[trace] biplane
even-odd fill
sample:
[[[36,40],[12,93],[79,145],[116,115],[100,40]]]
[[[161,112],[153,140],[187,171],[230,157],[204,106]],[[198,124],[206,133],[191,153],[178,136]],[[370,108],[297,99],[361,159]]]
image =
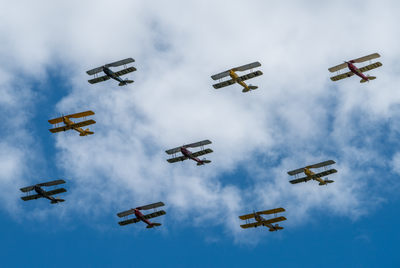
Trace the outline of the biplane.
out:
[[[51,131],[49,132],[55,133],[68,130],[73,129],[80,133],[80,136],[85,136],[90,135],[95,133],[91,131],[88,129],[90,128],[82,129],[82,127],[96,123],[96,121],[92,120],[87,120],[76,123],[69,119],[72,118],[79,118],[88,116],[96,114],[94,112],[89,110],[84,112],[67,115],[61,117],[48,120],[50,124],[56,125],[56,127],[48,130]],[[62,122],[66,125],[57,128],[57,124],[61,123]]]
[[[246,220],[246,224],[240,225],[240,227],[245,229],[248,228],[254,227],[255,228],[259,226],[264,226],[269,228],[269,231],[275,231],[283,229],[285,229],[277,224],[273,225],[273,223],[274,223],[286,220],[286,218],[282,216],[278,217],[276,217],[277,212],[278,213],[283,212],[286,210],[283,208],[276,208],[274,209],[256,212],[253,212],[253,213],[240,216],[238,217],[242,220]],[[266,219],[261,216],[261,215],[265,214],[263,215],[275,214],[275,217],[270,219]],[[254,218],[257,222],[249,222],[250,218]]]
[[[94,75],[94,79],[88,80],[89,83],[93,84],[105,81],[110,79],[111,78],[119,82],[119,86],[123,86],[133,82],[135,81],[127,79],[123,80],[120,76],[128,74],[128,73],[136,71],[137,70],[134,66],[128,67],[126,65],[135,61],[131,58],[127,58],[122,60],[107,64],[104,65],[93,69],[88,71],[87,72],[88,75]],[[111,67],[118,67],[124,65],[124,69],[114,72],[109,68]],[[106,75],[98,77],[97,74],[101,72],[105,72],[103,73]]]
[[[54,195],[66,192],[66,189],[62,188],[58,188],[53,190],[47,191],[43,190],[42,187],[56,186],[57,185],[65,183],[65,181],[61,179],[52,181],[49,182],[41,183],[34,185],[22,188],[20,190],[25,193],[29,192],[34,190],[37,194],[29,195],[21,197],[22,200],[27,201],[40,198],[46,198],[50,200],[52,205],[60,202],[64,202],[65,200],[52,196]]]
[[[229,80],[223,81],[213,85],[214,88],[217,89],[231,85],[236,83],[240,84],[243,88],[242,92],[248,92],[248,91],[257,89],[258,87],[250,84],[248,85],[243,81],[254,78],[263,74],[260,70],[253,72],[251,69],[261,66],[262,65],[258,62],[254,62],[249,64],[248,64],[230,69],[228,70],[212,76],[210,77],[214,80],[219,80],[225,77],[229,76],[232,78]],[[247,70],[251,70],[250,73],[246,74],[242,76],[240,76],[235,72],[242,72]]]
[[[122,217],[126,217],[132,214],[133,214],[137,217],[117,222],[122,226],[127,225],[132,223],[136,223],[140,221],[142,221],[147,224],[146,228],[152,228],[156,226],[161,226],[161,223],[153,223],[149,221],[149,219],[161,216],[166,214],[167,213],[163,210],[157,211],[156,210],[152,213],[145,215],[141,214],[141,210],[144,210],[155,209],[159,207],[164,206],[164,202],[159,202],[151,204],[143,206],[142,206],[118,213],[117,216],[121,218]]]
[[[350,71],[342,74],[339,74],[330,78],[332,81],[336,81],[353,76],[354,74],[360,77],[361,78],[360,83],[363,83],[372,80],[376,79],[376,77],[374,76],[364,75],[363,73],[365,72],[382,66],[381,62],[370,63],[370,64],[360,68],[358,68],[353,64],[355,63],[359,63],[372,60],[380,57],[381,56],[377,53],[376,53],[348,61],[346,61],[343,63],[328,69],[331,72],[338,72],[338,71],[347,67]]]
[[[332,183],[335,181],[327,179],[323,180],[322,177],[327,176],[331,174],[338,172],[336,171],[338,170],[334,169],[325,170],[321,172],[315,173],[309,169],[316,169],[329,166],[330,165],[335,164],[335,161],[331,160],[330,160],[319,163],[315,164],[301,168],[287,172],[289,175],[297,177],[297,175],[304,172],[306,176],[301,178],[297,178],[293,180],[290,181],[291,184],[296,184],[302,182],[306,182],[310,180],[314,180],[318,181],[320,186],[323,185],[327,185],[328,183]]]
[[[189,159],[196,161],[198,166],[206,164],[211,162],[210,160],[204,159],[200,159],[197,157],[213,152],[213,150],[209,149],[210,148],[204,149],[204,145],[212,144],[210,143],[212,142],[208,140],[204,140],[202,141],[177,147],[172,149],[166,150],[166,153],[170,155],[173,154],[173,158],[168,159],[166,160],[170,163],[174,163],[179,161],[183,161]],[[193,153],[186,148],[193,148],[195,147],[201,147],[201,150]],[[184,155],[178,156],[177,158],[176,153],[180,152]]]

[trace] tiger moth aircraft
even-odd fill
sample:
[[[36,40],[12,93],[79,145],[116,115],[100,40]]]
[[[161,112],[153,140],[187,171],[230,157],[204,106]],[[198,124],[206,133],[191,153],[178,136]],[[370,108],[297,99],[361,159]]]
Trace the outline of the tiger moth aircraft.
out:
[[[159,207],[164,206],[164,202],[159,202],[151,204],[143,206],[142,206],[118,213],[117,216],[121,218],[122,217],[126,217],[132,214],[133,214],[137,217],[117,222],[122,226],[127,225],[132,223],[136,223],[140,221],[142,221],[147,224],[146,228],[152,228],[156,226],[161,226],[161,223],[158,223],[150,222],[149,219],[161,216],[166,214],[167,213],[163,210],[157,211],[155,209]],[[148,210],[150,209],[154,209],[155,211],[152,213],[145,215],[141,214],[141,210]]]
[[[55,186],[63,183],[64,185],[65,181],[61,179],[57,180],[41,183],[34,185],[22,188],[20,190],[25,193],[28,193],[28,195],[26,196],[21,197],[22,200],[27,201],[40,198],[46,198],[50,200],[52,205],[60,202],[64,202],[65,200],[52,196],[54,195],[66,192],[66,189],[62,188],[58,188],[53,190],[47,191],[41,188],[44,187]],[[29,195],[30,191],[34,191],[38,194]]]
[[[229,76],[232,78],[229,80],[223,81],[213,85],[214,88],[217,89],[231,85],[236,83],[240,84],[243,88],[242,92],[246,92],[257,89],[258,87],[250,84],[248,85],[243,81],[259,76],[263,74],[262,72],[258,70],[254,72],[250,69],[262,66],[259,62],[252,62],[254,63],[247,64],[242,66],[236,67],[212,76],[210,77],[214,80],[219,80],[225,77]],[[247,71],[247,70],[251,70],[250,73],[243,75],[244,76],[239,76],[236,72],[240,72]]]
[[[282,216],[278,217],[276,217],[277,212],[278,213],[283,212],[286,210],[283,208],[276,208],[274,209],[256,212],[253,212],[253,213],[240,216],[238,217],[242,220],[245,220],[246,222],[247,223],[239,226],[244,229],[253,227],[255,228],[259,226],[264,226],[269,228],[269,231],[275,231],[283,229],[285,229],[277,224],[273,225],[273,223],[280,222],[286,220],[286,218]],[[263,215],[275,214],[275,217],[270,219],[266,219],[261,216],[261,215],[265,214]],[[257,222],[249,222],[250,218],[254,218]]]
[[[348,61],[346,61],[343,63],[328,69],[331,72],[340,72],[338,71],[347,67],[350,71],[343,74],[339,74],[330,78],[332,81],[336,81],[353,76],[354,74],[360,77],[361,78],[360,83],[364,83],[368,81],[376,79],[376,77],[374,76],[364,75],[364,72],[383,66],[381,62],[370,63],[370,64],[360,68],[358,68],[353,64],[355,63],[359,63],[372,60],[380,57],[379,53],[376,53]]]
[[[80,118],[93,115],[95,114],[94,112],[89,110],[89,111],[82,112],[63,116],[61,117],[48,120],[50,124],[56,125],[56,127],[48,130],[51,131],[49,132],[55,133],[68,130],[73,129],[80,133],[80,136],[85,136],[94,134],[94,132],[90,131],[89,128],[83,129],[82,128],[82,127],[96,123],[96,121],[92,120],[87,120],[76,123],[69,119],[72,118]],[[61,123],[62,122],[66,125],[57,128],[57,124]]]
[[[127,58],[122,60],[107,64],[104,65],[93,69],[88,71],[87,72],[88,75],[94,75],[94,79],[88,80],[89,83],[93,84],[105,81],[110,79],[111,78],[119,82],[119,86],[123,86],[134,82],[133,80],[125,79],[125,80],[120,77],[121,76],[133,72],[137,70],[136,68],[132,66],[128,67],[126,65],[135,61],[131,58]],[[124,65],[124,69],[114,72],[109,68],[111,67],[118,67]],[[99,72],[104,72],[105,75],[99,77],[97,76]]]
[[[189,159],[196,161],[198,166],[203,165],[209,163],[211,163],[211,160],[204,159],[200,159],[197,157],[213,152],[213,150],[209,149],[210,148],[204,149],[204,145],[207,145],[212,143],[212,142],[208,140],[204,140],[194,143],[185,145],[178,147],[172,149],[166,150],[166,153],[173,156],[174,157],[166,160],[170,163],[174,163],[179,161],[183,161]],[[186,148],[194,148],[196,147],[201,147],[201,150],[193,153]],[[180,156],[176,156],[176,155],[179,151],[180,152],[184,155]]]
[[[335,182],[332,180],[327,179],[323,180],[322,177],[327,176],[329,175],[337,172],[337,170],[335,169],[324,170],[324,171],[317,173],[315,173],[309,169],[316,169],[329,166],[336,163],[332,160],[328,160],[323,162],[311,165],[301,168],[287,172],[290,176],[295,176],[296,179],[289,181],[292,184],[296,184],[302,182],[306,182],[310,180],[314,180],[318,181],[320,186]],[[298,174],[303,173],[303,171],[306,176],[301,178],[297,178]]]

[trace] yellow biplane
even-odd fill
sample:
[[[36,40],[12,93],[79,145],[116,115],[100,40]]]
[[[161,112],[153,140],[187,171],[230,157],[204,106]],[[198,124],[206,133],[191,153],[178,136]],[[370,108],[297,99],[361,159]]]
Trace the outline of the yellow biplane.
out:
[[[223,81],[213,85],[214,88],[217,89],[231,85],[236,83],[240,84],[243,88],[242,92],[248,92],[248,91],[257,89],[259,87],[249,84],[248,86],[244,81],[261,75],[264,74],[260,71],[251,72],[247,74],[242,76],[237,76],[239,75],[235,73],[238,71],[242,72],[243,71],[250,70],[257,67],[261,66],[262,65],[258,62],[254,62],[249,64],[248,64],[230,69],[221,73],[212,76],[210,77],[214,80],[219,80],[227,76],[229,76],[232,78],[229,80]]]
[[[274,223],[286,220],[286,218],[282,216],[278,217],[274,216],[276,217],[270,219],[266,219],[261,216],[262,214],[266,215],[271,214],[275,214],[281,212],[283,212],[286,210],[283,208],[276,208],[274,209],[256,212],[251,213],[253,214],[248,214],[240,216],[238,217],[242,220],[246,220],[246,224],[240,225],[240,227],[245,229],[248,228],[254,227],[255,228],[259,226],[265,226],[269,228],[269,231],[275,231],[283,229],[285,229],[277,224],[273,225],[273,223]],[[255,218],[256,222],[254,222],[250,223],[248,219]]]
[[[89,110],[84,112],[67,115],[57,118],[49,120],[47,121],[51,124],[56,125],[63,122],[65,125],[60,127],[56,127],[48,130],[51,131],[49,132],[55,133],[68,130],[73,129],[79,132],[81,136],[85,136],[90,135],[95,133],[89,130],[89,128],[83,129],[82,128],[82,127],[96,123],[96,121],[92,120],[87,120],[76,123],[71,120],[70,118],[80,118],[96,114],[94,112]]]
[[[317,173],[315,173],[309,169],[315,169],[328,166],[336,163],[332,160],[328,160],[317,164],[315,164],[301,168],[287,172],[291,176],[299,174],[305,172],[303,173],[307,176],[306,177],[298,178],[295,179],[290,181],[291,184],[296,184],[302,182],[306,182],[313,179],[314,180],[318,181],[320,186],[323,185],[327,185],[328,183],[332,183],[335,181],[326,179],[324,180],[320,178],[337,172],[337,170],[335,169],[331,169],[327,170]]]

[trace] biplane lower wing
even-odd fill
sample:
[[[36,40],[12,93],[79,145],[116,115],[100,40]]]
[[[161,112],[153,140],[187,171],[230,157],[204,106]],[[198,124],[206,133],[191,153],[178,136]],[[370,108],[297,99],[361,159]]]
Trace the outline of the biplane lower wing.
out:
[[[162,202],[158,202],[156,203],[155,203],[139,207],[136,208],[140,210],[145,210],[152,209],[166,205]]]
[[[179,161],[183,161],[188,159],[188,157],[184,156],[179,156],[181,157],[170,158],[172,159],[168,159],[166,160],[170,163],[174,163]]]
[[[331,174],[335,173],[338,171],[335,169],[332,169],[325,171],[312,175],[311,178],[319,178],[330,175]]]
[[[377,62],[363,67],[361,68],[358,69],[362,72],[365,72],[371,70],[382,66],[382,63],[381,62]]]
[[[274,223],[286,220],[286,218],[282,216],[280,217],[274,218],[258,222],[251,223],[240,225],[240,227],[244,228],[244,229],[253,227],[257,227],[260,226]]]
[[[118,222],[119,226],[120,224],[121,226],[130,224],[139,222],[140,220],[137,218],[134,218],[130,219]]]
[[[193,153],[192,154],[191,156],[196,157],[202,156],[203,155],[208,154],[213,152],[214,151],[210,149],[207,149]]]
[[[255,77],[257,77],[263,74],[261,71],[255,71],[257,72],[253,72],[242,76],[240,76],[238,80],[241,81],[243,81],[254,78]]]
[[[110,78],[109,76],[105,75],[100,77],[98,77],[87,81],[90,83],[93,84],[109,80]]]
[[[166,214],[167,213],[163,210],[159,210],[161,211],[157,211],[153,213],[149,214],[143,216],[144,219],[149,219],[161,216]]]
[[[71,125],[70,127],[73,128],[75,128],[87,126],[93,124],[94,124],[97,122],[93,120],[87,120],[85,121],[79,122]]]
[[[72,127],[70,126],[64,126],[60,127],[49,129],[50,132],[55,133],[63,131],[66,131],[72,129]]]
[[[219,83],[213,85],[214,88],[217,89],[231,85],[237,83],[232,79]]]
[[[37,199],[44,197],[38,194],[35,195],[24,196],[20,198],[23,200],[26,201]]]
[[[114,73],[118,76],[120,76],[125,75],[131,72],[133,72],[137,70],[137,69],[133,67],[129,67],[129,68],[124,69]]]
[[[329,78],[333,81],[336,81],[350,77],[354,75],[354,73],[350,71],[349,72],[342,74],[331,77]]]
[[[311,177],[305,177],[301,178],[288,181],[292,184],[295,184],[303,182],[306,182],[312,179]]]
[[[48,191],[47,192],[46,190],[45,195],[50,196],[66,192],[66,189],[62,188],[59,188],[54,190]]]

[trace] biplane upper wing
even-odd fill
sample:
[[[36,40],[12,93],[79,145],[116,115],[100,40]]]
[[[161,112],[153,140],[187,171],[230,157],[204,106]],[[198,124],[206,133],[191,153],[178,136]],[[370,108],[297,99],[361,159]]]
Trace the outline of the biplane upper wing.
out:
[[[185,148],[192,147],[190,148],[197,147],[207,145],[213,143],[209,140],[205,140],[201,141],[185,145],[182,147],[187,147]]]
[[[164,151],[168,154],[176,154],[174,153],[180,152],[180,148],[182,147],[178,147]]]
[[[50,132],[55,133],[68,130],[73,128],[70,126],[63,126],[61,127],[60,127],[49,129]]]
[[[312,179],[311,177],[305,177],[301,178],[288,181],[292,184],[295,184],[303,182],[306,182]]]
[[[224,81],[213,85],[214,88],[217,89],[231,85],[236,83],[233,79],[229,79],[231,80]]]
[[[118,222],[118,224],[122,226],[125,225],[133,223],[136,223],[140,221],[138,218],[134,218],[130,219]]]
[[[117,214],[118,217],[124,217],[135,213],[133,212],[136,210],[132,209],[129,209],[131,210],[124,211]]]
[[[318,168],[330,165],[337,163],[336,162],[332,160],[329,160],[319,163],[307,166],[307,168]]]
[[[208,154],[213,152],[214,151],[210,149],[207,149],[193,153],[192,154],[193,157],[198,157],[203,155]]]
[[[335,72],[345,68],[349,66],[348,65],[345,61],[345,63],[340,64],[336,66],[329,68],[327,69],[331,72]]]
[[[104,76],[98,77],[88,80],[89,83],[93,84],[109,80],[110,78],[109,76],[105,75]]]
[[[137,207],[137,209],[141,210],[145,210],[152,209],[166,205],[162,202],[158,202],[156,203],[150,204],[143,206]]]
[[[47,190],[44,194],[48,196],[50,196],[66,192],[66,189],[62,188],[59,188],[54,190],[48,191]]]
[[[183,161],[188,159],[188,157],[184,156],[179,156],[181,157],[177,157],[168,159],[166,160],[170,163],[174,163],[179,161]]]
[[[260,66],[262,65],[258,62],[255,62],[248,64],[233,68],[230,70],[237,71],[244,71],[255,68]],[[214,80],[217,80],[227,76],[229,75],[229,70],[222,72],[218,74],[212,76],[210,77]]]
[[[56,180],[48,182],[37,184],[39,186],[52,186],[67,183],[62,179],[58,179],[60,180]]]
[[[99,67],[98,67],[87,71],[88,76],[89,75],[93,75],[95,74],[103,71],[103,66]]]
[[[381,62],[377,62],[363,67],[361,68],[358,69],[362,72],[365,72],[371,70],[382,66],[382,63]]]
[[[248,214],[240,216],[238,217],[242,220],[245,220],[250,219],[255,217],[254,213],[250,213],[252,214]]]
[[[20,198],[24,201],[27,201],[37,199],[44,197],[38,194],[36,194],[34,195],[24,196]]]
[[[94,124],[97,122],[93,120],[87,120],[85,121],[79,122],[71,125],[70,127],[74,128],[83,127],[89,125]]]
[[[268,210],[256,212],[258,215],[265,214],[263,215],[273,214],[283,212],[286,210],[283,208],[276,208],[274,209]]]
[[[96,114],[93,111],[89,110],[87,111],[86,111],[78,113],[67,115],[60,117],[48,120],[49,123],[52,124],[57,124],[63,122],[63,117],[72,118],[79,118],[88,116]]]
[[[263,74],[261,71],[255,71],[257,72],[252,72],[250,73],[239,77],[240,81],[242,81],[254,78],[255,77],[259,76]]]
[[[380,56],[378,53],[374,53],[366,56],[351,60],[351,62],[358,63],[359,63],[370,60],[377,58],[381,57]]]
[[[148,219],[158,217],[166,214],[167,213],[163,210],[159,210],[161,211],[157,211],[153,213],[149,214],[143,216],[144,219]]]
[[[117,67],[122,65],[131,63],[135,61],[133,58],[128,58],[121,60],[111,63],[104,65],[107,67]]]
[[[130,68],[123,69],[117,72],[114,73],[118,76],[120,76],[125,75],[131,72],[133,72],[137,70],[137,69],[133,67],[128,67]]]
[[[335,169],[332,169],[328,170],[312,175],[311,178],[319,178],[330,175],[331,174],[335,173],[338,171]]]
[[[257,62],[255,62],[241,66],[234,68],[232,69],[235,71],[244,71],[258,67],[262,66],[261,65],[261,62],[260,64],[257,60]]]
[[[340,74],[329,78],[333,81],[336,81],[350,77],[354,75],[354,73],[350,71],[348,72],[347,72],[343,74]]]

